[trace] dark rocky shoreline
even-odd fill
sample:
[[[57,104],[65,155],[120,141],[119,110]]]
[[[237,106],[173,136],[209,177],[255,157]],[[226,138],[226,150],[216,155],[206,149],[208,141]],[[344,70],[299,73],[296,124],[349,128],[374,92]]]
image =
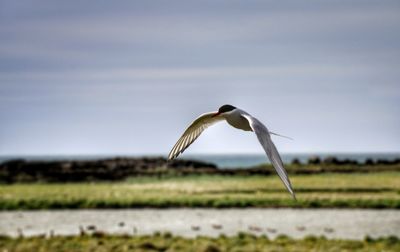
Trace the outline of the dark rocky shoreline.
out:
[[[276,174],[272,166],[267,164],[244,169],[219,169],[215,164],[192,160],[185,160],[179,159],[168,162],[164,157],[151,157],[136,158],[118,157],[116,158],[84,161],[82,160],[44,161],[28,161],[21,159],[7,161],[0,164],[0,183],[33,182],[70,182],[93,181],[120,181],[129,177],[142,176],[157,176],[159,177],[173,175],[181,176],[199,174],[238,175],[265,175]],[[353,160],[339,160],[334,157],[329,157],[321,160],[319,157],[313,157],[308,160],[307,164],[302,164],[296,159],[286,166],[288,173],[295,174],[312,174],[329,172],[338,173],[365,172],[396,171],[400,171],[400,159],[396,159],[391,161],[385,160],[379,160],[375,161],[368,159],[363,164]]]
[[[19,182],[32,182],[36,181],[53,182],[67,182],[90,181],[104,180],[105,181],[112,181],[121,180],[131,176],[159,175],[171,171],[177,170],[189,172],[193,170],[200,172],[208,172],[218,170],[215,164],[189,160],[175,160],[167,162],[165,158],[158,157],[156,158],[117,158],[97,160],[78,161],[74,160],[54,161],[27,161],[22,159],[12,160],[0,164],[0,181],[8,183]]]

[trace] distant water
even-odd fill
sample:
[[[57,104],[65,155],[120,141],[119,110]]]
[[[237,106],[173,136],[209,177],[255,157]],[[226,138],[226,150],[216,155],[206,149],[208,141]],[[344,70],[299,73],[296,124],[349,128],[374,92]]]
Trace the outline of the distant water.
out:
[[[186,159],[190,159],[213,163],[222,168],[245,168],[269,162],[265,154],[190,154],[185,154],[179,158]],[[300,160],[300,162],[305,163],[310,157],[317,156],[323,159],[329,156],[334,156],[339,159],[348,159],[355,160],[359,162],[365,162],[366,159],[370,158],[374,160],[382,159],[385,160],[392,160],[400,158],[400,153],[309,153],[293,154],[283,153],[282,158],[284,163],[289,163],[296,158]],[[14,159],[37,160],[53,161],[60,160],[94,160],[118,157],[158,157],[163,155],[154,155],[148,154],[150,155],[70,155],[36,156],[0,156],[0,163],[5,161]]]

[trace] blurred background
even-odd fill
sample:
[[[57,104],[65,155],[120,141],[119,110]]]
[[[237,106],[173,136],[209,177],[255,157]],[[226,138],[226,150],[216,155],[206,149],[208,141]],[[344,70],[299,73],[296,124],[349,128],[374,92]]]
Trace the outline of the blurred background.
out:
[[[387,251],[400,251],[400,4],[399,0],[295,1],[188,1],[58,1],[0,0],[0,251],[202,251]],[[167,154],[189,124],[202,113],[217,110],[222,104],[231,104],[248,112],[259,119],[272,131],[295,139],[290,140],[273,136],[297,196],[296,202],[286,190],[253,133],[236,130],[223,122],[209,128],[177,161],[166,162]]]
[[[349,152],[400,152],[400,119],[399,115],[400,95],[400,56],[399,1],[294,1],[290,2],[270,1],[117,1],[98,1],[94,4],[87,1],[0,1],[0,155],[42,155],[167,154],[187,125],[201,113],[214,110],[226,103],[242,108],[260,119],[273,131],[293,137],[295,141],[276,138],[279,151],[284,153]],[[236,131],[224,123],[207,130],[186,153],[263,153],[254,135]]]

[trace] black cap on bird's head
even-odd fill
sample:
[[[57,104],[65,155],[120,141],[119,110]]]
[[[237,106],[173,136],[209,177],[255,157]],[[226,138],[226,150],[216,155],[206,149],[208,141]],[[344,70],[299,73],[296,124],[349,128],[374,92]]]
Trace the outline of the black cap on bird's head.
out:
[[[233,106],[228,104],[224,104],[226,105],[221,106],[216,114],[213,115],[213,117],[217,116],[223,113],[229,112],[237,108]]]
[[[226,105],[221,106],[218,111],[219,113],[223,113],[231,111],[237,108],[233,106],[228,104],[224,104]]]

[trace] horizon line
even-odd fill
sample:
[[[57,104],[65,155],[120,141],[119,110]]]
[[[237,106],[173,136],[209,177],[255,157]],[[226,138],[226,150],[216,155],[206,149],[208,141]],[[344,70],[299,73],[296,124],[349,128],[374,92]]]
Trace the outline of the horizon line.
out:
[[[36,156],[40,157],[41,156],[114,156],[118,157],[125,156],[167,156],[169,153],[73,153],[75,154],[67,153],[52,153],[48,154],[42,153],[26,153],[22,154],[0,154],[0,157],[9,157],[30,156],[32,157]],[[399,154],[400,156],[400,151],[308,151],[304,151],[302,152],[281,152],[280,155],[308,155],[313,154],[317,155],[321,154],[324,155],[331,154],[331,155],[335,154],[339,155],[344,154]],[[200,152],[198,153],[187,153],[180,156],[181,157],[187,156],[216,155],[265,155],[265,152],[253,152],[249,153],[235,152],[220,152],[214,153]]]

